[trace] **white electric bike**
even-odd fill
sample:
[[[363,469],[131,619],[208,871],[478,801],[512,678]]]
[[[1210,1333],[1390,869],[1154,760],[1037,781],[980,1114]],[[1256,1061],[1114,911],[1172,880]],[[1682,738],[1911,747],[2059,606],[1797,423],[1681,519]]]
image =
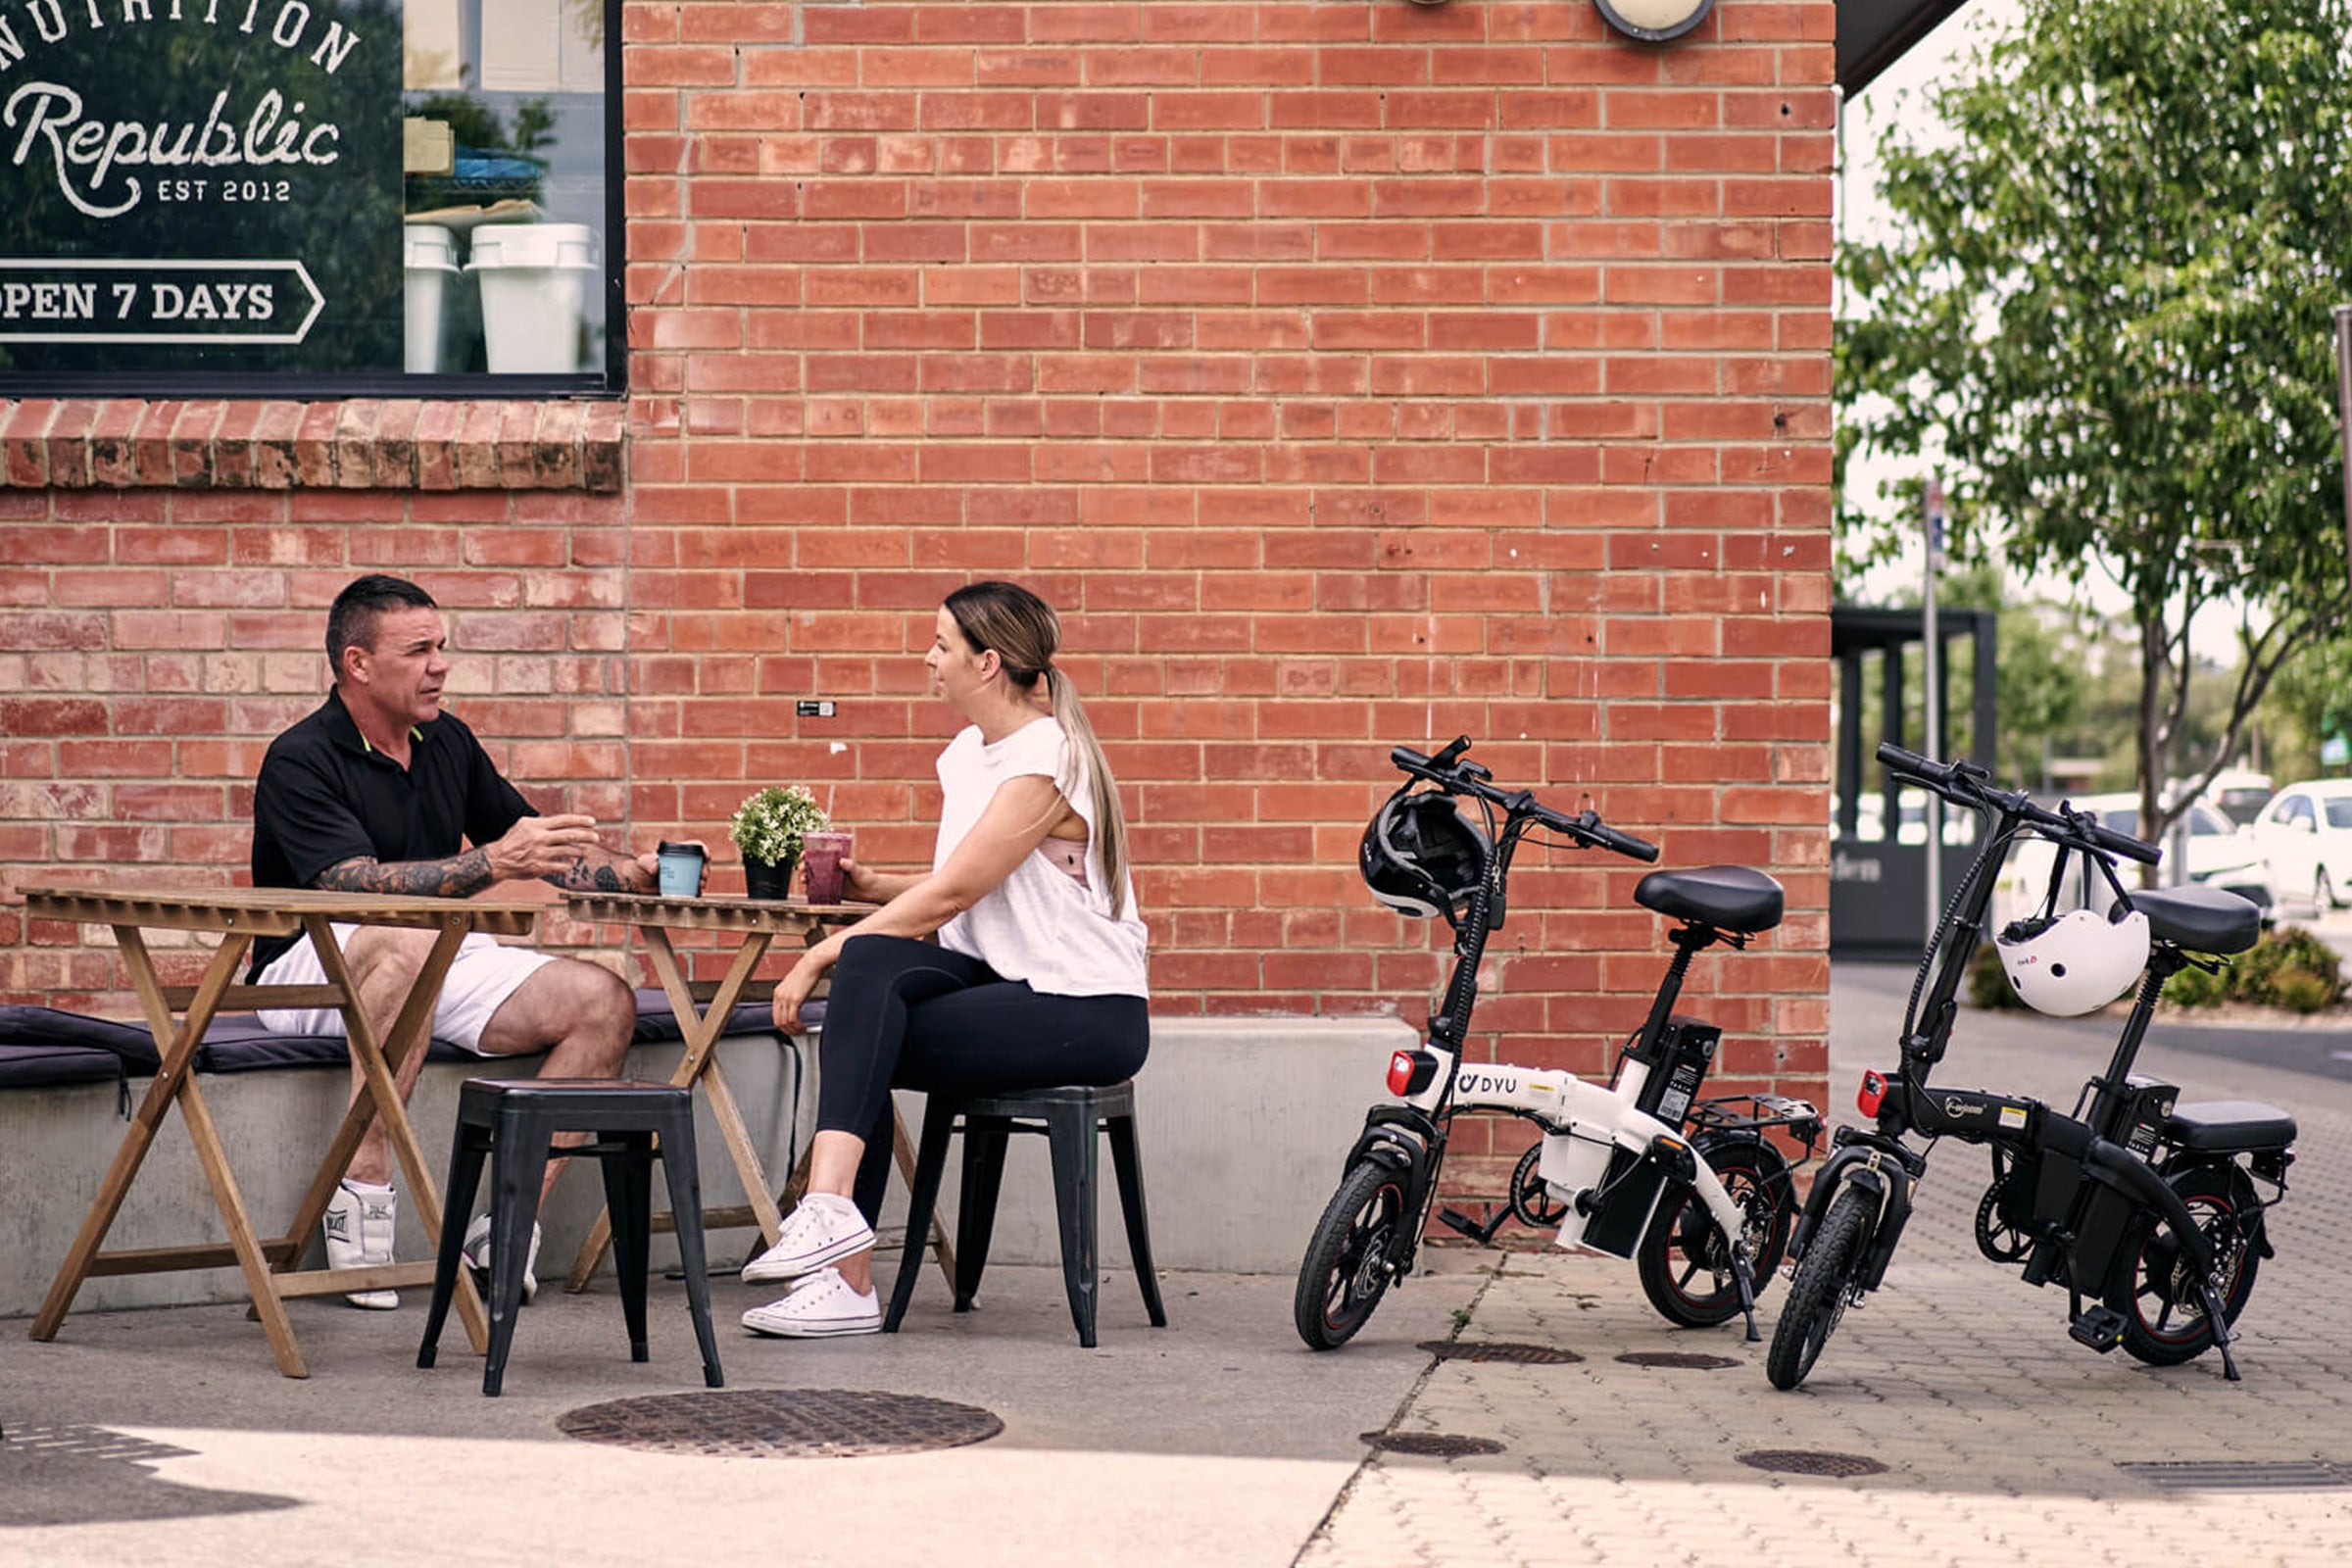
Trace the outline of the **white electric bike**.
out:
[[[1682,922],[1670,937],[1677,951],[1643,1024],[1624,1046],[1613,1082],[1605,1087],[1563,1071],[1462,1061],[1487,936],[1504,923],[1508,868],[1521,838],[1536,828],[1573,843],[1654,862],[1656,847],[1606,826],[1590,809],[1572,817],[1545,807],[1529,792],[1495,789],[1486,768],[1460,760],[1471,744],[1463,736],[1432,758],[1399,747],[1390,755],[1408,779],[1371,820],[1358,866],[1380,900],[1406,914],[1442,914],[1456,930],[1451,983],[1421,1049],[1394,1054],[1387,1085],[1402,1103],[1374,1105],[1306,1250],[1295,1298],[1295,1326],[1311,1348],[1334,1349],[1358,1332],[1391,1285],[1408,1276],[1436,1198],[1452,1118],[1465,1112],[1500,1112],[1534,1121],[1543,1135],[1518,1162],[1505,1202],[1482,1221],[1446,1208],[1439,1220],[1485,1244],[1508,1217],[1557,1233],[1557,1244],[1636,1259],[1646,1298],[1672,1323],[1705,1328],[1744,1315],[1748,1340],[1759,1339],[1753,1315],[1756,1283],[1778,1267],[1796,1206],[1786,1156],[1764,1133],[1778,1127],[1812,1151],[1822,1123],[1812,1104],[1769,1094],[1699,1100],[1722,1030],[1672,1010],[1694,956],[1719,942],[1737,949],[1782,920],[1784,890],[1771,876],[1740,865],[1648,874],[1635,890],[1638,904]],[[1454,808],[1453,797],[1478,801],[1488,825],[1483,835]]]

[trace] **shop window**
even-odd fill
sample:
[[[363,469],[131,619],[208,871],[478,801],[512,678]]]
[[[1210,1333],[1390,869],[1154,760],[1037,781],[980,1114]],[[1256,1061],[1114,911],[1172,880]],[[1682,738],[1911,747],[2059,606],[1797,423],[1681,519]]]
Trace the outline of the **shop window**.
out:
[[[624,386],[617,0],[0,0],[0,395],[521,397],[615,393]]]

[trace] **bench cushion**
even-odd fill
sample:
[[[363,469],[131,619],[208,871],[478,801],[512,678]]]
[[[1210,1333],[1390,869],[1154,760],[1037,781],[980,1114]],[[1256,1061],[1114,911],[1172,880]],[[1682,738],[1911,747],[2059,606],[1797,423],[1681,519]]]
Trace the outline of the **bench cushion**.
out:
[[[632,1041],[637,1044],[674,1044],[683,1040],[683,1032],[663,990],[658,987],[639,987],[635,992],[638,1015]],[[776,1034],[769,1002],[739,1003],[730,1013],[724,1035]],[[821,1026],[825,1004],[820,999],[805,1005],[803,1020],[806,1027],[812,1031]]]
[[[0,1047],[68,1048],[103,1052],[112,1054],[125,1070],[152,1074],[160,1065],[160,1055],[150,1032],[142,1025],[104,1019],[81,1013],[29,1004],[0,1005]]]
[[[109,1052],[78,1046],[0,1045],[0,1089],[32,1088],[92,1082],[120,1082],[125,1073],[122,1059]]]

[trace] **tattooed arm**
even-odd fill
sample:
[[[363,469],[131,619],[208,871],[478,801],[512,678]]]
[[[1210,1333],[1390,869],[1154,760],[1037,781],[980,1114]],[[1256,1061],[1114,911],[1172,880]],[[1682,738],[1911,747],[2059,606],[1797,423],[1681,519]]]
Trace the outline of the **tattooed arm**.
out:
[[[594,841],[593,818],[582,814],[523,817],[496,841],[448,858],[432,860],[382,862],[366,856],[340,861],[319,874],[316,885],[325,890],[453,898],[470,897],[497,882],[540,876],[560,886],[598,890],[612,877],[613,890],[652,885],[638,863],[605,850]]]
[[[355,858],[329,867],[318,876],[315,886],[328,891],[451,898],[466,898],[484,889],[495,881],[487,849],[476,848],[447,858],[425,861],[381,862],[369,858]]]
[[[577,853],[565,867],[546,874],[543,879],[560,888],[604,893],[652,891],[658,884],[658,875],[648,867],[647,858],[614,853],[598,845]]]

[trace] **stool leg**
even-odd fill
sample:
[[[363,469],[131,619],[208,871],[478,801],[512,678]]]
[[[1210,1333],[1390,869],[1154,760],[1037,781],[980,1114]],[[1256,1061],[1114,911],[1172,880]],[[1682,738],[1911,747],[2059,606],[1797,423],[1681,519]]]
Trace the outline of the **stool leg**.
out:
[[[688,1298],[708,1388],[724,1387],[710,1312],[702,1203],[691,1109],[682,1112],[662,1130],[660,1147]]]
[[[936,1092],[927,1097],[914,1178],[911,1184],[909,1217],[905,1244],[882,1332],[895,1334],[908,1305],[929,1241],[930,1220],[935,1211],[938,1191],[944,1172],[947,1149],[956,1115],[956,1102]]]
[[[650,1242],[650,1210],[652,1133],[643,1131],[614,1131],[603,1136],[623,1150],[605,1157],[603,1171],[614,1249],[616,1276],[633,1363],[648,1361],[647,1305]]]
[[[965,1118],[961,1197],[957,1221],[956,1312],[968,1312],[987,1263],[1008,1143],[1007,1124],[999,1118]]]
[[[502,1114],[492,1142],[491,1272],[488,1349],[483,1376],[483,1394],[492,1397],[499,1395],[522,1296],[522,1280],[541,1184],[549,1154],[551,1131],[538,1116]],[[445,1227],[443,1244],[446,1249],[451,1231]]]
[[[1096,1347],[1097,1259],[1096,1241],[1096,1193],[1098,1162],[1096,1119],[1091,1106],[1056,1104],[1047,1114],[1064,1279],[1073,1319],[1083,1348]]]
[[[1108,1137],[1132,1259],[1152,1326],[1164,1328],[1166,1320],[1151,1250],[1147,1211],[1134,1120],[1132,1116],[1114,1116],[1103,1122]]]
[[[488,1130],[461,1124],[453,1141],[449,1179],[446,1186],[434,1283],[417,1355],[417,1367],[427,1370],[436,1364],[438,1344],[452,1300],[462,1257],[464,1234],[489,1144]]]

